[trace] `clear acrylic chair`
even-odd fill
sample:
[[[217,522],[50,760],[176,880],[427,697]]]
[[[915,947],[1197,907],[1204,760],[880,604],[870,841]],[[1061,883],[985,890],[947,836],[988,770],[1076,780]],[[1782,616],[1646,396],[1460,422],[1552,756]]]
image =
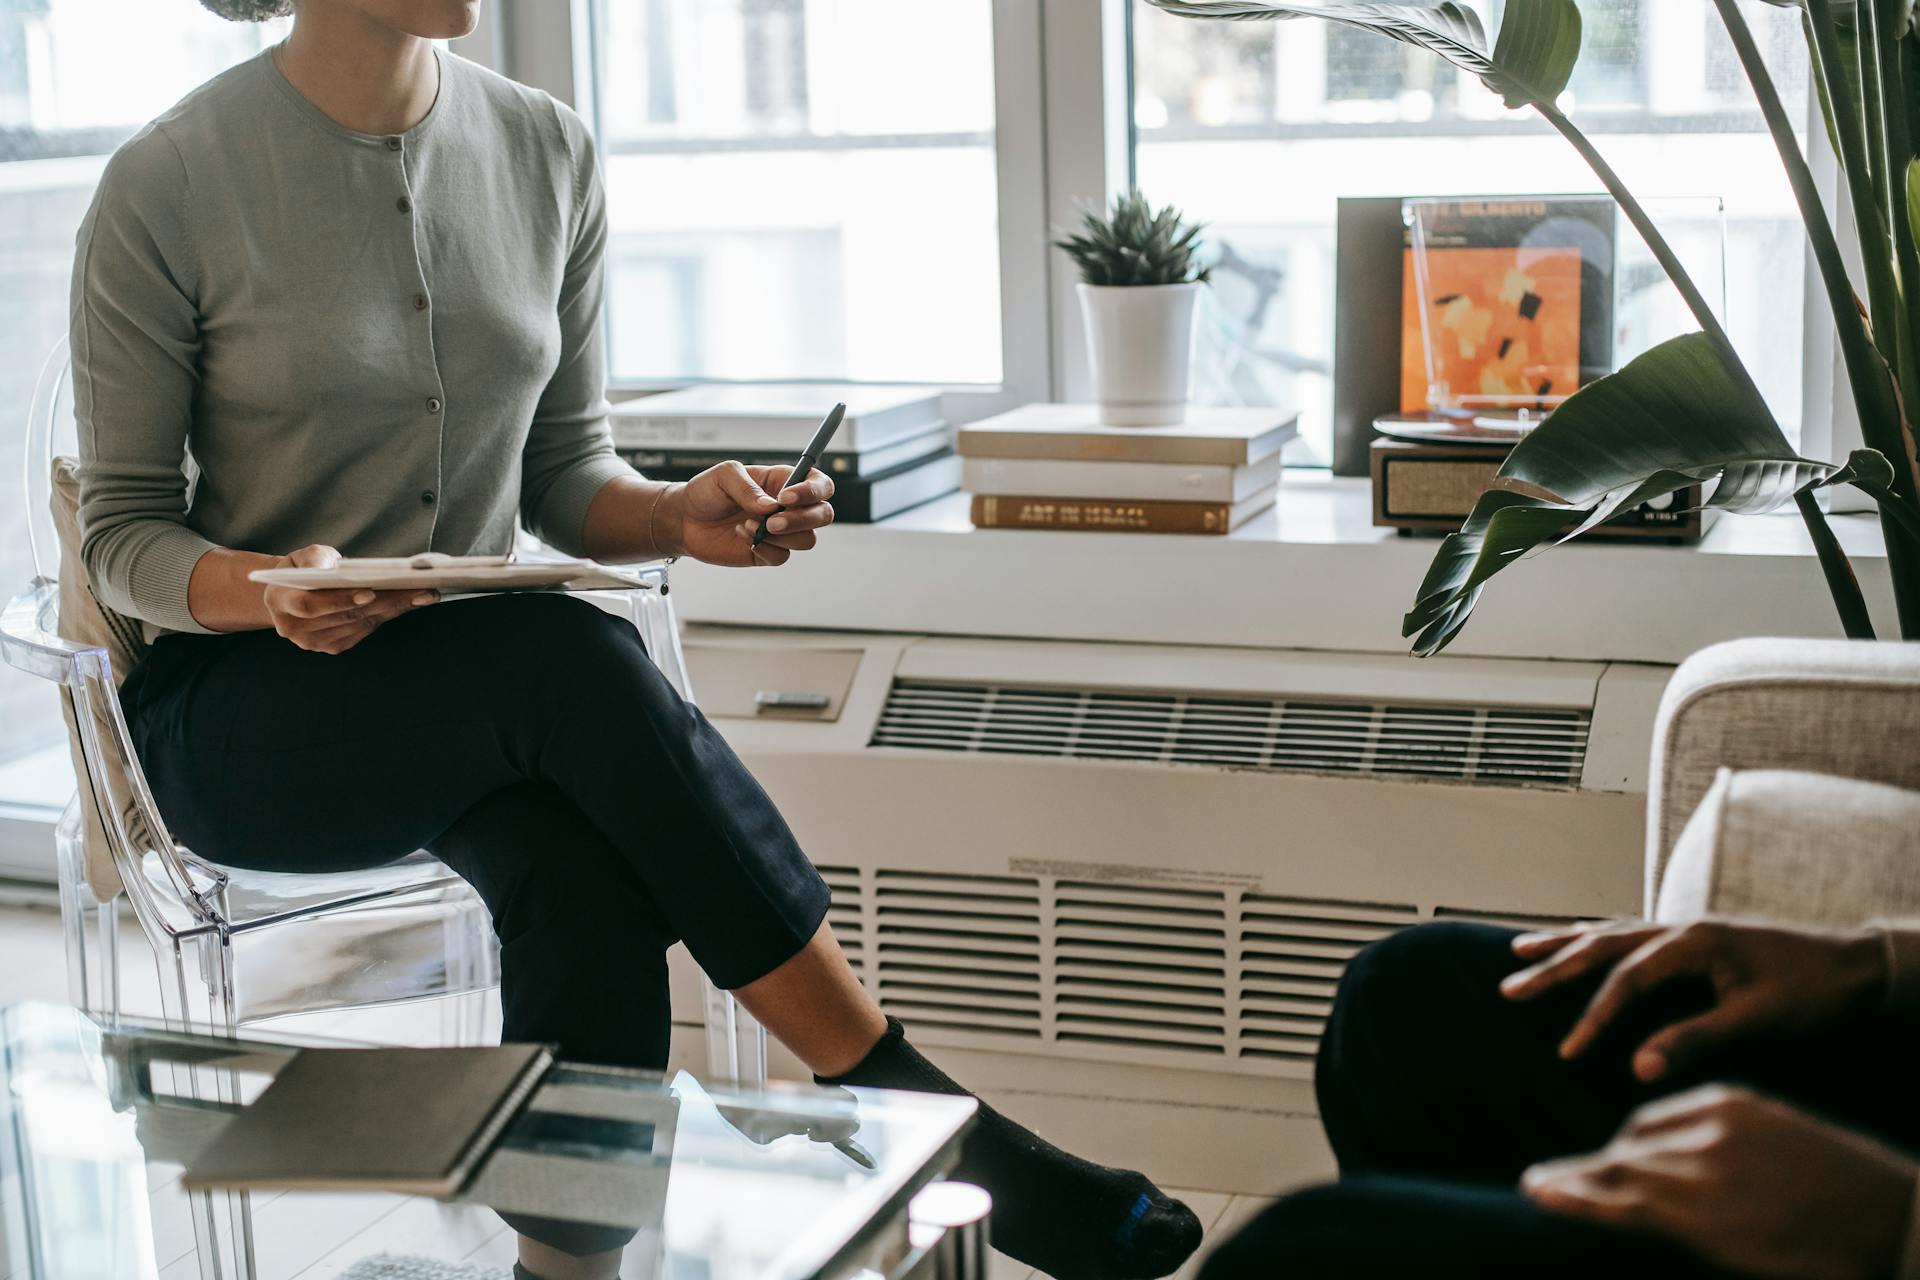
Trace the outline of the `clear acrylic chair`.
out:
[[[171,1023],[236,1030],[268,1019],[438,999],[441,1025],[428,1041],[469,1044],[484,1032],[479,994],[498,983],[498,951],[487,910],[467,884],[423,850],[371,871],[322,875],[272,874],[216,866],[174,841],[147,785],[120,709],[109,649],[75,642],[59,635],[58,537],[51,510],[55,442],[71,431],[65,340],[48,357],[35,389],[26,436],[23,480],[35,578],[0,616],[0,658],[59,687],[82,760],[78,790],[56,827],[56,851],[72,1003],[107,1015],[121,1012],[120,904],[133,913],[159,970],[164,1017]],[[765,1083],[765,1031],[727,994],[707,985],[705,1013],[711,1078],[750,1088]],[[648,569],[648,590],[605,594],[595,602],[632,620],[661,670],[683,696],[691,697],[664,565]],[[89,817],[111,860],[109,875],[87,854]]]

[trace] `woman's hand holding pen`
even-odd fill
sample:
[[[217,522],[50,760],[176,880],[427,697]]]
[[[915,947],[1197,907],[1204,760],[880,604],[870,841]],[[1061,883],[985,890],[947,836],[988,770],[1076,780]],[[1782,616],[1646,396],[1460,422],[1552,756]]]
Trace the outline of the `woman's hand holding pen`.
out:
[[[402,614],[436,601],[439,593],[432,590],[381,591],[359,590],[309,590],[269,585],[262,596],[274,630],[304,650],[339,655],[362,641],[382,624]],[[279,567],[329,568],[341,559],[339,551],[324,545],[308,545],[279,560]]]
[[[818,531],[833,521],[833,480],[817,469],[785,490],[778,490],[791,469],[784,465],[750,466],[728,461],[664,492],[657,524],[664,541],[680,553],[713,564],[731,566],[780,565],[794,552],[814,548]],[[755,546],[754,537],[762,518],[769,517],[766,537]]]

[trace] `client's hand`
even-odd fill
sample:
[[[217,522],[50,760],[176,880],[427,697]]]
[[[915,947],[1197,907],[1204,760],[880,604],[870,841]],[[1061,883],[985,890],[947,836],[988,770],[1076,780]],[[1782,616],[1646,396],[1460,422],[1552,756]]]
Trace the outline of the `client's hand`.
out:
[[[1670,1239],[1733,1273],[1758,1277],[1874,1278],[1893,1274],[1903,1251],[1918,1171],[1912,1160],[1863,1135],[1818,1119],[1774,1099],[1714,1084],[1641,1107],[1608,1146],[1595,1153],[1538,1164],[1522,1175],[1522,1191],[1549,1212]]]
[[[729,461],[703,472],[663,497],[662,522],[677,516],[680,531],[676,543],[686,555],[714,564],[735,566],[783,564],[793,552],[814,548],[818,530],[833,522],[833,481],[816,468],[806,479],[771,497],[769,491],[784,482],[790,469],[785,466],[749,466]],[[762,517],[775,512],[769,522],[767,537],[756,547],[751,543]]]
[[[275,631],[302,649],[336,655],[352,648],[388,620],[439,599],[437,591],[308,590],[270,585],[264,589],[263,599]],[[329,568],[340,560],[340,552],[326,545],[310,545],[281,558],[278,567]]]
[[[1874,930],[1819,930],[1782,925],[1707,919],[1674,928],[1635,921],[1521,935],[1513,941],[1514,952],[1532,964],[1503,980],[1502,991],[1511,999],[1526,1000],[1586,975],[1607,974],[1583,1014],[1560,1047],[1563,1058],[1582,1054],[1634,1001],[1669,979],[1692,976],[1708,980],[1715,1000],[1708,1010],[1663,1028],[1644,1042],[1633,1056],[1633,1072],[1644,1081],[1656,1081],[1710,1047],[1761,1031],[1805,1031],[1872,1009],[1882,999],[1888,977],[1883,937]]]

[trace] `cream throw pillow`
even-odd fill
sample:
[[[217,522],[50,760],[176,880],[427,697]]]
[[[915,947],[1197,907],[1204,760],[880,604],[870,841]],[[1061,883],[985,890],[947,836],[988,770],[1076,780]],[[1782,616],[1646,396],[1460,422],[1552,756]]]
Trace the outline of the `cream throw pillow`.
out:
[[[139,623],[104,606],[93,594],[81,557],[78,465],[72,458],[58,457],[53,460],[51,509],[60,549],[58,612],[58,634],[65,640],[107,651],[116,688],[145,650]],[[126,815],[135,840],[145,843],[151,840],[132,803],[132,789],[123,772],[108,766],[110,776],[100,779],[89,774],[76,722],[73,692],[63,685],[61,693],[74,771],[80,788],[87,881],[96,897],[104,902],[119,892],[122,883],[103,824],[103,805],[115,805]],[[103,742],[113,742],[113,707],[93,707],[94,724]]]
[[[1808,924],[1858,925],[1882,918],[1920,916],[1920,792],[1880,783],[1799,771],[1722,769],[1675,843],[1671,864],[1662,885],[1655,915],[1663,922],[1681,922],[1708,914],[1763,917]]]

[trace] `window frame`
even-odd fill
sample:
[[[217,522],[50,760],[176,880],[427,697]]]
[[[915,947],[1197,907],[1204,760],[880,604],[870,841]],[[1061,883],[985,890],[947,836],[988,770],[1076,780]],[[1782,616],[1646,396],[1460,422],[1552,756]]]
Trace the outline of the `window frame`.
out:
[[[1132,186],[1130,0],[992,0],[1003,354],[1003,376],[998,386],[942,385],[950,418],[964,422],[1029,401],[1087,399],[1092,391],[1073,273],[1061,256],[1051,250],[1052,228],[1069,225],[1081,203],[1102,203]],[[585,0],[491,0],[475,33],[453,44],[462,55],[579,106],[576,87],[590,83]],[[1803,292],[1808,323],[1803,346],[1803,454],[1836,458],[1862,441],[1826,314],[1826,296],[1810,250],[1803,246]],[[58,804],[44,806],[0,806],[0,877],[45,877]],[[1852,215],[1819,111],[1810,93],[1805,134],[1809,160],[1837,226]],[[608,387],[617,400],[685,384],[689,381],[615,380]],[[1828,491],[1835,509],[1872,501],[1848,489]],[[1858,247],[1852,237],[1842,237],[1843,254],[1858,273]]]
[[[1090,384],[1072,279],[1050,248],[1050,227],[1065,225],[1075,212],[1076,193],[1102,200],[1126,188],[1131,145],[1126,129],[1127,0],[992,0],[1002,373],[998,384],[926,383],[944,390],[949,417],[963,422],[1031,401],[1087,395]],[[459,52],[587,111],[592,74],[590,0],[568,0],[557,23],[550,0],[494,0],[476,33],[455,45]],[[699,379],[609,379],[609,393],[615,400],[688,385]]]
[[[1050,246],[1054,228],[1070,225],[1082,204],[1104,203],[1133,185],[1131,0],[992,0],[1003,378],[998,385],[940,384],[954,421],[965,421],[1038,399],[1077,400],[1091,396],[1091,380],[1073,272]],[[455,45],[465,55],[583,108],[592,76],[588,0],[567,0],[556,23],[552,0],[493,0],[477,33]],[[1832,334],[1824,322],[1825,298],[1810,249],[1803,245],[1803,294],[1808,322],[1803,348],[1803,453],[1834,457],[1859,443],[1844,379],[1835,379]],[[1845,191],[1836,189],[1834,159],[1814,96],[1809,94],[1805,135],[1811,165],[1824,184],[1834,216],[1844,216]],[[610,379],[609,394],[617,400],[689,385],[697,379]],[[1489,122],[1489,132],[1513,129],[1507,122]]]

